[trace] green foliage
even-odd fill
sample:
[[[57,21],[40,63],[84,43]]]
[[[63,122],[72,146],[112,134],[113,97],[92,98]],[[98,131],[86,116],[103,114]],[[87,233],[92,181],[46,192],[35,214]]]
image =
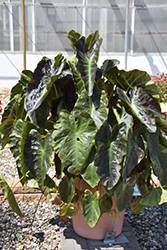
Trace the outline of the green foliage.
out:
[[[102,41],[97,30],[86,38],[72,29],[68,34],[70,44],[74,50],[74,54],[65,58],[62,54],[58,54],[54,59],[43,57],[37,66],[34,72],[28,71],[23,71],[20,80],[12,89],[9,103],[4,110],[0,127],[0,132],[2,139],[2,148],[9,144],[17,165],[21,184],[41,189],[46,197],[50,197],[50,191],[59,193],[62,200],[61,209],[61,215],[75,215],[77,211],[80,200],[84,218],[91,227],[95,226],[103,213],[114,214],[112,207],[112,195],[117,195],[117,209],[122,212],[130,203],[133,212],[138,213],[147,205],[155,205],[167,202],[166,188],[167,182],[167,122],[162,118],[159,95],[156,87],[147,72],[137,70],[125,71],[117,68],[119,61],[115,59],[111,60],[105,60],[100,68],[98,68],[98,60],[100,48]],[[21,215],[13,197],[7,194],[11,193],[2,175],[0,184],[11,205],[15,204],[15,211]],[[84,179],[89,188],[85,192],[80,188],[75,188],[73,180],[77,177]],[[59,186],[55,187],[55,180],[49,177],[48,172],[51,165],[55,165],[56,177],[60,178]],[[141,197],[132,203],[131,200],[135,184],[138,184],[141,192]],[[158,178],[163,187],[150,189],[153,172]],[[104,186],[105,193],[99,192],[100,186]],[[74,200],[78,204],[73,204]]]

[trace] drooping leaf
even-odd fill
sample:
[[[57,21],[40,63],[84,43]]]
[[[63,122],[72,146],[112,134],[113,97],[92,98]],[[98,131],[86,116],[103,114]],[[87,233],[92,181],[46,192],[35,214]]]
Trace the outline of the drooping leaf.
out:
[[[78,99],[75,105],[74,109],[74,113],[75,117],[78,117],[79,115],[83,110],[83,105],[84,107],[84,108],[90,115],[93,119],[98,129],[107,119],[108,111],[106,107],[108,102],[106,95],[104,91],[102,91],[100,101],[100,107],[97,109],[96,109],[94,104],[91,98],[91,96],[90,98],[84,90]]]
[[[123,183],[121,183],[116,191],[117,197],[116,205],[119,211],[120,212],[121,212],[130,204],[134,190],[135,185],[136,181],[136,177],[134,176],[127,181],[126,180],[126,179],[121,182]]]
[[[155,120],[152,115],[150,111],[149,112],[149,107],[146,101],[146,95],[142,89],[143,88],[139,88],[135,87],[130,91],[130,96],[127,95],[126,92],[121,89],[118,89],[117,91],[119,95],[119,96],[130,108],[133,115],[139,119],[142,123],[146,125],[148,130],[153,133],[156,132],[156,125]]]
[[[24,155],[25,163],[27,167],[34,176],[42,190],[43,190],[44,186],[44,182],[46,175],[47,172],[50,167],[50,159],[52,151],[51,140],[51,136],[49,132],[44,139],[41,136],[35,129],[32,129],[29,133],[26,139],[25,138]]]
[[[166,135],[167,133],[167,121],[165,119],[161,118],[156,118],[156,122],[158,126],[161,130],[165,132]]]
[[[101,215],[106,212],[109,212],[111,209],[113,205],[112,198],[112,197],[107,195],[108,194],[103,195],[99,200],[99,205],[101,213]]]
[[[152,161],[155,172],[158,177],[158,178],[160,181],[161,185],[165,185],[167,182],[167,164],[161,153],[159,149],[159,134],[158,132],[154,133],[149,133],[147,130],[146,132],[147,140],[147,144],[151,161]]]
[[[75,190],[74,184],[73,184],[72,180],[71,180],[65,175],[61,181],[59,185],[59,193],[62,200],[63,201],[66,203],[70,203],[74,196]]]
[[[76,215],[76,214],[78,210],[78,205],[68,204],[63,204],[65,205],[61,206],[60,212],[60,216],[71,216],[69,217]]]
[[[22,212],[21,211],[16,200],[14,195],[11,189],[6,181],[5,177],[3,177],[5,176],[1,174],[0,177],[0,186],[2,190],[3,193],[7,199],[9,203],[9,204],[13,210],[15,212],[21,217],[23,218]]]
[[[29,82],[26,94],[25,101],[25,108],[27,112],[28,115],[33,123],[41,127],[41,128],[45,128],[46,126],[46,120],[48,116],[51,106],[52,100],[55,94],[54,82],[57,80],[62,71],[64,66],[63,57],[58,56],[54,59],[57,61],[51,60],[45,57],[39,62],[37,67],[33,75],[33,81]]]
[[[74,106],[76,102],[78,97],[75,91],[75,88],[73,80],[71,78],[71,81],[70,79],[64,87],[62,91],[63,93],[63,99],[65,106],[70,113],[72,111]]]
[[[90,97],[93,93],[93,91],[95,80],[97,67],[97,63],[98,59],[100,46],[102,42],[102,39],[99,39],[94,45],[92,50],[90,52],[88,49],[88,44],[86,43],[84,38],[83,37],[75,44],[75,48],[76,48],[78,62],[76,66],[81,75],[82,78],[84,82],[87,93]]]
[[[89,156],[88,160],[88,164],[86,168],[83,168],[82,172],[81,173],[82,178],[93,188],[98,184],[100,180],[96,172],[96,168],[94,164],[94,158],[96,151],[94,147],[93,148]]]
[[[140,203],[142,205],[155,206],[159,204],[160,205],[167,202],[167,191],[165,187],[157,187],[159,188],[154,188],[145,196],[141,198]]]
[[[144,152],[136,143],[134,139],[134,138],[133,134],[131,130],[129,130],[128,139],[127,151],[125,164],[123,170],[123,177],[124,177],[128,176],[137,164],[142,160],[144,156]]]
[[[2,143],[2,149],[4,148],[9,141],[9,137],[16,122],[19,117],[20,113],[19,115],[19,107],[17,103],[13,106],[13,107],[7,119],[5,119],[5,120],[0,126],[0,132],[2,136],[3,134],[3,139],[1,145]]]
[[[156,117],[164,118],[164,116],[161,112],[160,104],[159,103],[157,99],[152,98],[152,96],[150,96],[147,92],[146,95],[146,101],[149,105],[149,110],[155,118]]]
[[[137,199],[130,203],[131,209],[134,214],[139,214],[141,210],[145,207],[145,205],[141,205],[140,202],[141,198]]]
[[[53,144],[55,152],[58,153],[64,166],[71,166],[67,169],[70,173],[79,174],[84,166],[94,144],[94,140],[96,131],[96,127],[93,120],[87,112],[82,112],[76,120],[74,116],[67,111],[61,111],[59,119],[55,125],[55,129],[53,133]]]
[[[120,62],[118,60],[114,59],[110,60],[106,60],[104,61],[102,66],[101,67],[102,71],[105,72],[113,68],[119,64]]]
[[[87,189],[88,190],[85,190],[84,196],[82,200],[82,214],[84,218],[88,224],[91,228],[95,226],[98,221],[99,218],[101,213],[100,211],[99,204],[98,196],[99,194],[97,190],[93,195],[91,191]]]
[[[124,123],[120,124],[117,126],[115,131],[112,131],[112,129],[110,125],[106,122],[101,126],[101,127],[97,133],[95,138],[97,150],[97,152],[95,156],[95,165],[97,168],[97,173],[100,179],[100,180],[107,189],[110,190],[116,185],[120,177],[120,172],[122,159],[126,152],[126,142],[127,144],[125,137],[124,138],[126,131],[126,126]]]

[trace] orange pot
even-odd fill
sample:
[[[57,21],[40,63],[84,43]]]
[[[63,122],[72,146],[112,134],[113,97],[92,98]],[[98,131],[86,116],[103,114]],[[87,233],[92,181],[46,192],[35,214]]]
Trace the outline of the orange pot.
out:
[[[72,216],[73,228],[76,233],[82,237],[95,240],[103,240],[105,236],[105,234],[111,230],[114,222],[115,218],[105,213],[101,216],[97,224],[92,228],[88,225],[84,218],[82,214],[81,204],[79,204],[79,209],[76,215]],[[97,189],[95,186],[95,188],[91,188],[83,179],[79,180],[80,179],[76,178],[74,180],[75,187],[80,190],[84,190],[88,188],[90,190],[94,193]],[[122,231],[124,216],[125,211],[123,211],[121,212],[114,230],[117,234],[114,236],[118,236]],[[118,211],[116,207],[116,201],[117,197],[113,195],[112,199],[113,201],[113,205],[112,209],[114,209]],[[100,190],[101,194],[106,193],[104,187],[101,187]]]

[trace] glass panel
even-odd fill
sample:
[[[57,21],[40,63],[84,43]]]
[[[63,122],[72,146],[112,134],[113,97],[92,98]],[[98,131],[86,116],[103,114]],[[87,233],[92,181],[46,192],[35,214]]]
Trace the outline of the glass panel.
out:
[[[124,0],[97,0],[99,1],[95,0],[87,0],[87,5],[97,5],[95,6],[103,5],[114,6],[112,7],[116,6],[116,7],[120,5],[126,5],[126,1]]]
[[[152,8],[148,9],[137,9],[136,12],[135,26],[134,45],[134,52],[142,52],[147,53],[152,52],[156,53],[161,52],[167,52],[167,32],[166,28],[167,12],[167,8]]]
[[[159,1],[155,0],[136,0],[134,1],[135,5],[141,6],[145,6],[143,5],[147,6],[152,5],[156,6],[161,5],[166,5],[166,0],[157,0]]]
[[[9,17],[9,13],[7,9],[6,10],[5,6],[0,5],[0,42],[2,50],[10,50],[10,34]]]
[[[72,29],[74,29],[81,33],[81,18],[75,8],[62,8],[36,7],[35,10],[35,18],[36,28],[35,26],[36,34],[36,45],[39,50],[44,51],[71,51],[72,49],[70,45],[69,46],[69,41],[67,37],[67,33]],[[80,13],[80,11],[82,10],[78,9]]]
[[[61,4],[59,5],[68,4],[82,4],[83,0],[60,0],[62,1],[58,0],[35,0],[35,3],[46,4],[44,5],[48,5],[52,4],[50,5]]]

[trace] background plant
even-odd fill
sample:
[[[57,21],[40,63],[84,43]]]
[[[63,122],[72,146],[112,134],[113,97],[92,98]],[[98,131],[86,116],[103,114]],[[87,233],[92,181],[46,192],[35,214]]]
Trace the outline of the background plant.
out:
[[[151,78],[154,82],[158,89],[158,90],[160,97],[160,102],[167,102],[167,74],[164,73],[160,74],[159,73],[155,76],[151,75]]]

